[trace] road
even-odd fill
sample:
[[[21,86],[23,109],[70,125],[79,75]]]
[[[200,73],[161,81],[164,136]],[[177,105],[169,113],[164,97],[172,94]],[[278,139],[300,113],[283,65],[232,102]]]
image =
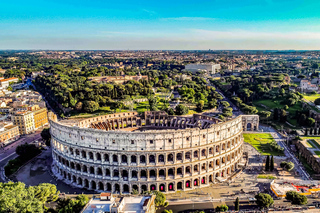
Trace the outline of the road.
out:
[[[30,143],[36,140],[42,139],[41,138],[41,130],[37,130],[35,133],[21,137],[20,139],[0,149],[0,172],[1,170],[0,177],[0,181],[2,182],[6,182],[6,180],[4,176],[4,167],[8,162],[8,161],[17,157],[18,156],[15,151],[17,147],[18,146],[25,143]]]
[[[295,164],[295,168],[299,173],[302,176],[303,180],[312,180],[312,178],[310,176],[304,169],[301,165],[301,164],[295,156],[290,150],[285,142],[286,140],[286,138],[285,138],[277,132],[277,131],[270,127],[264,127],[264,129],[268,131],[273,137],[280,146],[284,148],[284,152],[286,156],[287,157]]]

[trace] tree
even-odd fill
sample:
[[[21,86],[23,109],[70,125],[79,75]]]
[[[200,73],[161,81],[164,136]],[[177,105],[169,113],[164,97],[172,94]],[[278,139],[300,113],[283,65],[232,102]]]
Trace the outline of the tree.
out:
[[[60,213],[68,213],[81,212],[81,211],[86,204],[88,203],[89,199],[86,195],[80,194],[82,195],[78,195],[75,199],[65,198],[59,199],[57,203],[57,207],[56,210]]]
[[[41,136],[46,145],[48,146],[52,145],[50,144],[51,138],[51,136],[49,128],[44,128],[41,133]]]
[[[85,101],[84,104],[84,110],[87,112],[91,112],[91,113],[99,109],[99,104],[97,102],[93,101]]]
[[[274,156],[272,155],[270,163],[270,171],[273,171],[274,169]]]
[[[309,125],[311,128],[315,123],[315,119],[314,119],[310,117],[307,119],[308,126]]]
[[[235,203],[235,210],[238,211],[240,210],[240,206],[239,197],[237,197]]]
[[[274,120],[278,120],[279,118],[279,113],[278,108],[275,108],[273,114],[273,118]]]
[[[228,211],[229,207],[226,205],[219,205],[221,206],[217,206],[216,209],[217,212],[223,212]]]
[[[320,105],[320,98],[316,98],[318,99],[315,99],[314,104],[316,105]]]
[[[286,169],[287,171],[291,171],[294,167],[294,163],[290,161],[286,162],[288,161],[283,161],[280,163],[280,167]]]
[[[75,106],[75,108],[77,111],[81,111],[83,107],[83,103],[81,102],[77,102]]]
[[[265,167],[265,171],[269,171],[270,165],[270,159],[269,154],[266,159]]]
[[[308,200],[306,196],[304,195],[299,194],[298,192],[292,191],[288,191],[286,194],[286,199],[290,201],[291,201],[292,204],[300,205],[304,205],[307,204]]]
[[[262,193],[260,193],[255,196],[257,205],[261,208],[263,209],[268,208],[274,203],[274,201],[272,197],[268,194]]]
[[[168,206],[169,203],[166,201],[166,197],[165,194],[161,193],[163,192],[157,191],[152,191],[153,194],[156,195],[155,202],[156,207],[159,207]]]
[[[231,105],[226,101],[221,101],[221,104],[225,107],[229,107]]]
[[[29,144],[25,143],[25,144],[20,145],[16,148],[16,152],[21,160],[25,161],[29,160],[40,153],[41,153],[41,150],[33,144]]]
[[[175,110],[175,114],[179,115],[183,115],[188,114],[189,110],[187,106],[180,104],[178,105],[177,105]]]
[[[197,111],[202,112],[203,110],[204,105],[204,101],[202,100],[200,100],[197,104]]]

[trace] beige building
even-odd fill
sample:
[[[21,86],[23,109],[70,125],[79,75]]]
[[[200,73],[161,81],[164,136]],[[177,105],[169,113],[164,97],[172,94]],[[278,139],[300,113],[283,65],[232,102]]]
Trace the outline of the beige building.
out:
[[[44,126],[44,125],[48,124],[48,122],[47,109],[45,108],[39,108],[39,105],[38,108],[36,110],[32,110],[34,114],[34,120],[35,126],[35,130],[39,128]]]
[[[0,83],[2,88],[6,88],[9,87],[10,83],[11,82],[15,82],[15,83],[19,81],[19,79],[14,77],[11,78],[3,79],[0,80]]]
[[[12,120],[14,124],[15,125],[19,126],[19,131],[21,135],[28,134],[34,132],[35,130],[34,113],[29,111],[24,111],[26,112],[17,112],[12,115]]]
[[[15,125],[14,126],[12,122],[1,122],[0,125],[0,147],[7,143],[11,141],[16,140],[20,137],[19,128],[19,127]]]

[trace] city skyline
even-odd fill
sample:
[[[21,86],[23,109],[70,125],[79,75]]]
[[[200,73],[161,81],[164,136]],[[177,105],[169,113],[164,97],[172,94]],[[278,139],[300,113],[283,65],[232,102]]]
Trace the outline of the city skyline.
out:
[[[226,3],[218,1],[179,1],[171,2],[167,1],[155,2],[140,1],[136,2],[124,1],[120,3],[113,2],[91,1],[90,5],[85,1],[78,1],[74,3],[70,1],[50,1],[42,2],[34,0],[26,2],[20,1],[13,2],[3,2],[0,11],[0,49],[45,49],[58,50],[62,49],[79,50],[179,50],[207,49],[220,50],[227,49],[231,50],[244,49],[261,50],[265,49],[272,50],[285,50],[289,49],[302,50],[315,50],[320,49],[320,26],[318,22],[320,17],[317,11],[320,7],[320,2],[314,1],[289,1],[285,0],[277,1],[268,0],[262,1],[230,1]]]

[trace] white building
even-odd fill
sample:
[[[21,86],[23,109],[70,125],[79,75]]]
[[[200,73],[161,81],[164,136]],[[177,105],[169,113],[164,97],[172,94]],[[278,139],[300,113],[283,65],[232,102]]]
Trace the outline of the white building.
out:
[[[205,71],[209,73],[210,74],[214,74],[220,71],[221,67],[220,64],[206,63],[198,64],[200,63],[196,63],[192,64],[188,64],[185,66],[185,70],[195,72],[201,71]]]
[[[302,92],[314,91],[318,91],[319,88],[317,84],[313,84],[308,80],[301,80],[300,83],[300,87]]]

